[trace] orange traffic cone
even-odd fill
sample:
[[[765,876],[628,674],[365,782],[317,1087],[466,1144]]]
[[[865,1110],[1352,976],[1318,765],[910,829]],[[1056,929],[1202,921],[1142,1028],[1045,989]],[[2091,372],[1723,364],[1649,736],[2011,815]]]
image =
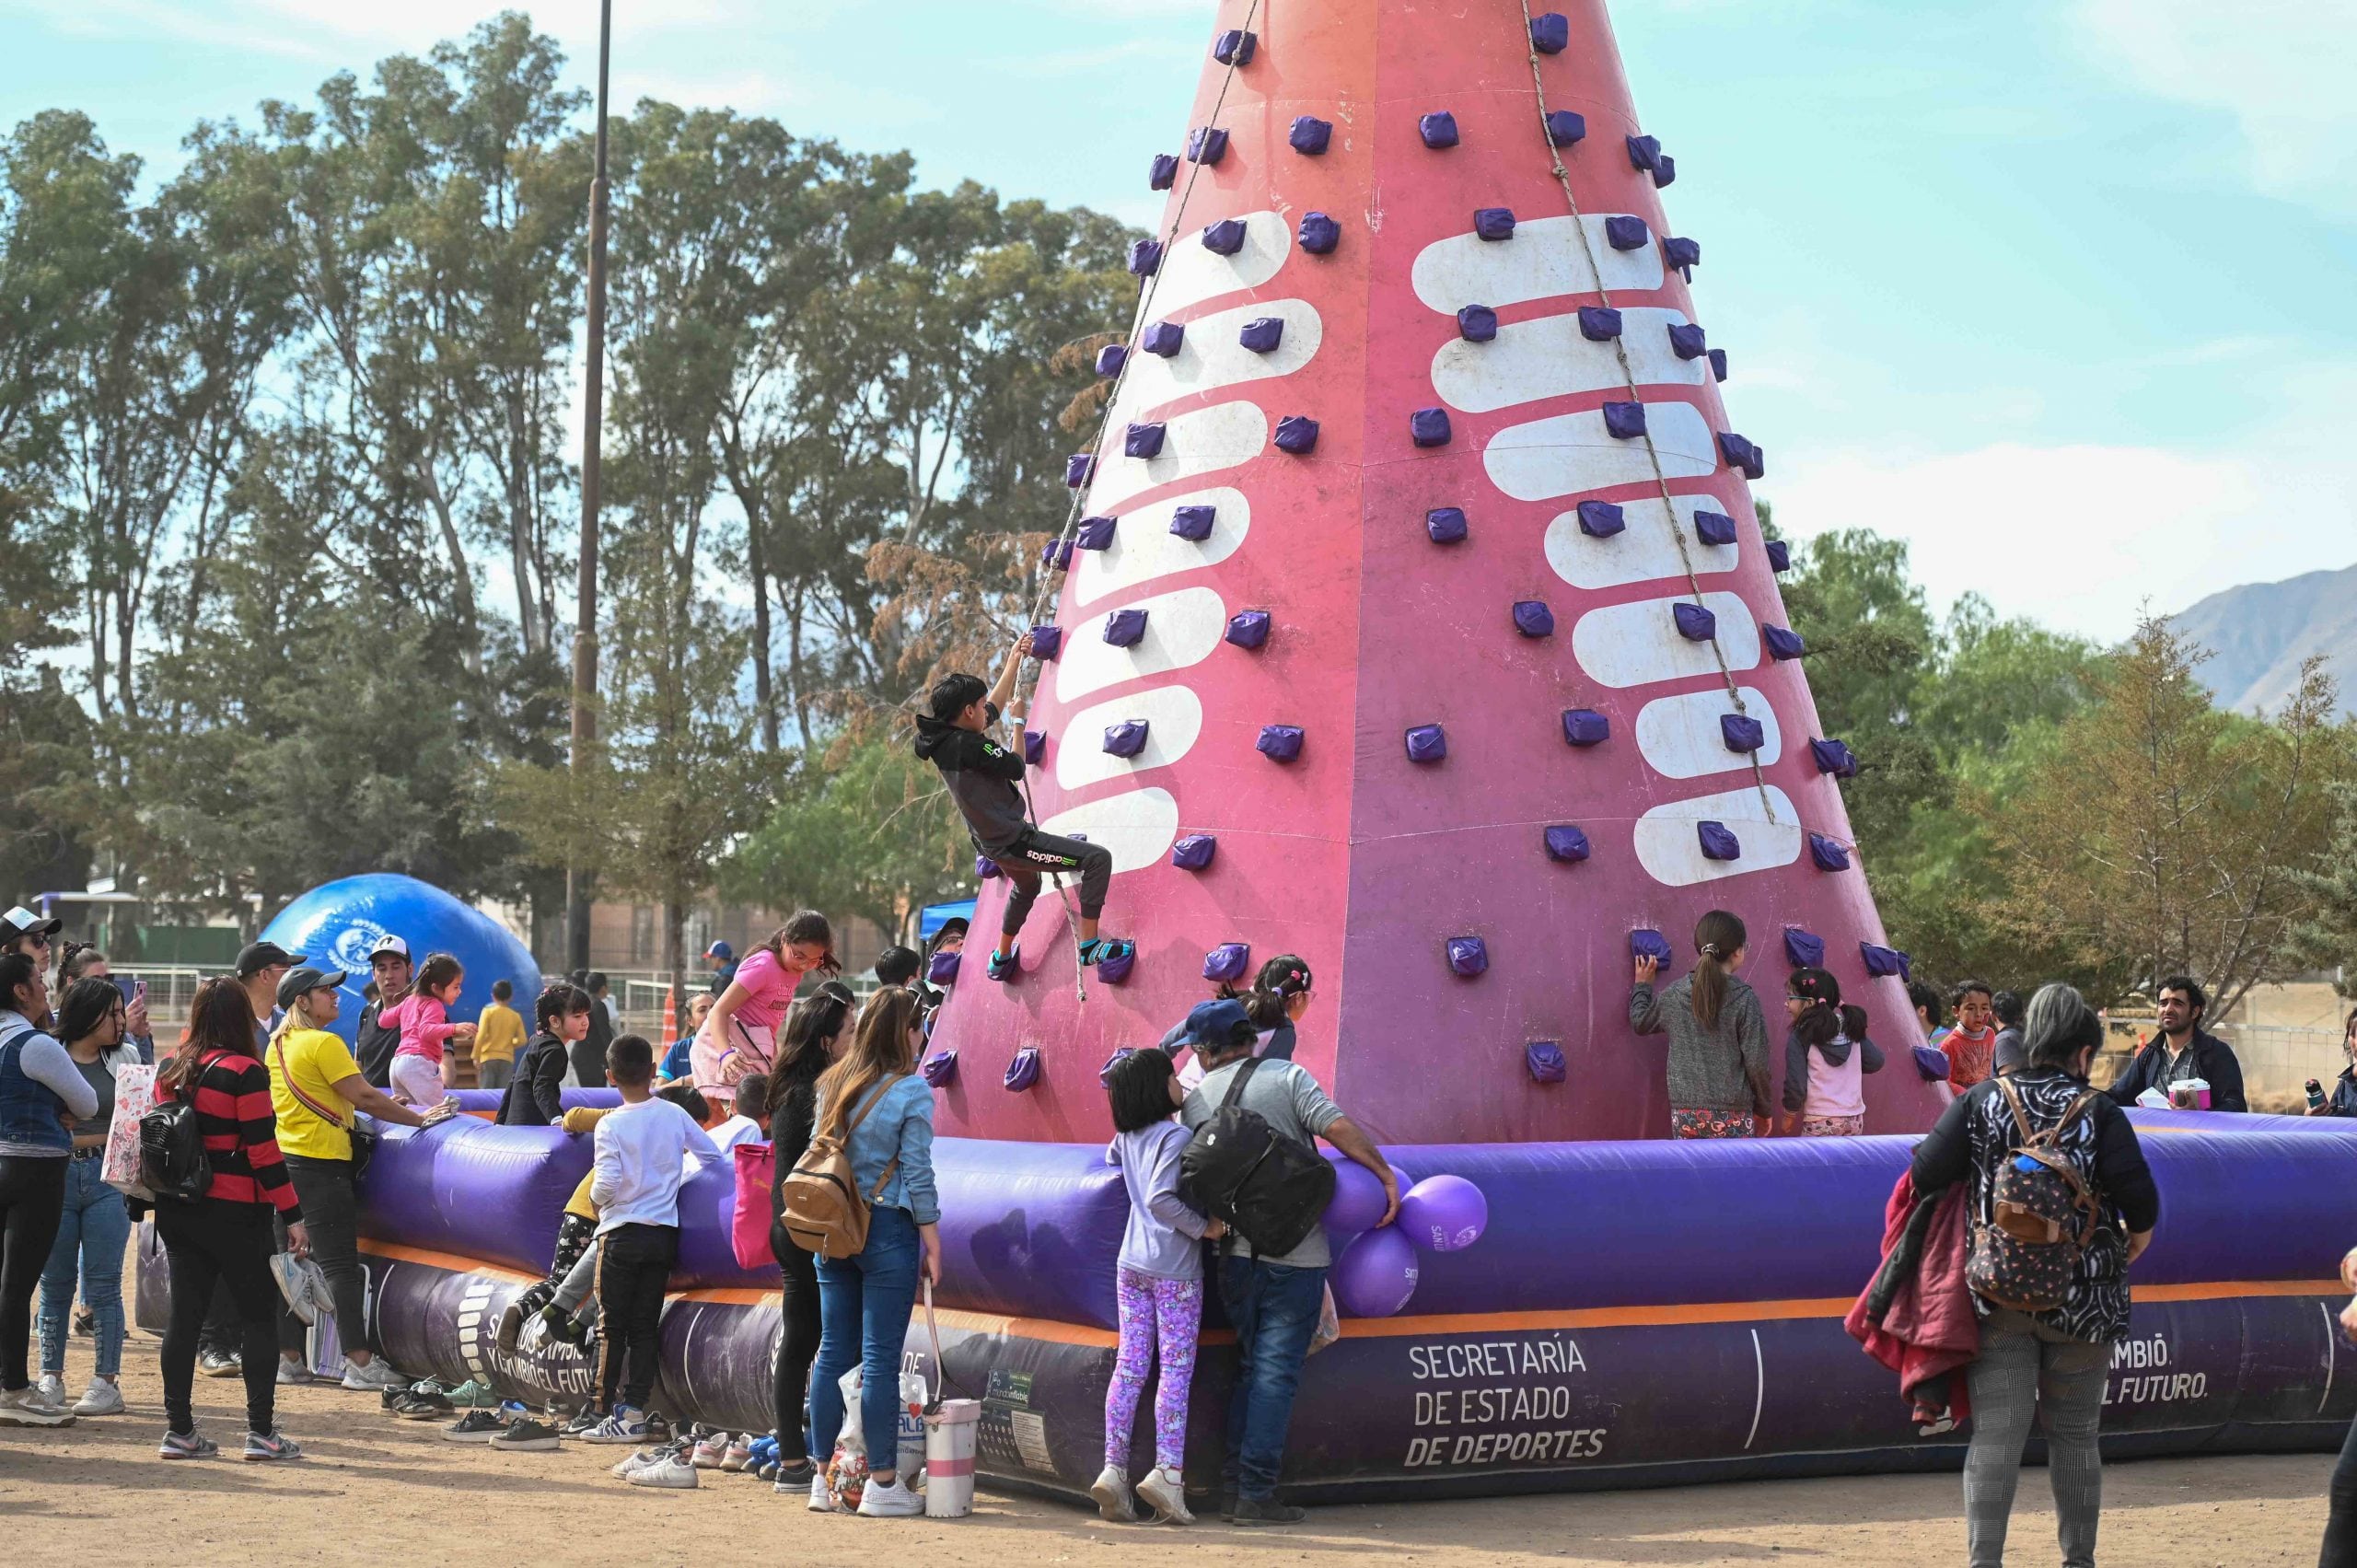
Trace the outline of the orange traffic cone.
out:
[[[675,987],[667,989],[660,1044],[667,1050],[678,1038],[677,991]]]

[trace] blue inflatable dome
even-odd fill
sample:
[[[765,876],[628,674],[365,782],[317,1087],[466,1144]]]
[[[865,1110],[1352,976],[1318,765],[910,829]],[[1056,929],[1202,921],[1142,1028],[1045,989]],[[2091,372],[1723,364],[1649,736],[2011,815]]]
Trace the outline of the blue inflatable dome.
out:
[[[397,874],[367,874],[327,883],[296,898],[270,923],[261,935],[324,969],[347,970],[335,1032],[351,1044],[369,979],[369,951],[380,937],[392,934],[407,941],[414,963],[435,951],[452,952],[465,969],[461,993],[450,1015],[454,1021],[471,1020],[490,1003],[492,983],[503,978],[513,982],[515,1005],[529,1018],[532,1000],[540,989],[540,971],[531,953],[510,931],[436,887]]]

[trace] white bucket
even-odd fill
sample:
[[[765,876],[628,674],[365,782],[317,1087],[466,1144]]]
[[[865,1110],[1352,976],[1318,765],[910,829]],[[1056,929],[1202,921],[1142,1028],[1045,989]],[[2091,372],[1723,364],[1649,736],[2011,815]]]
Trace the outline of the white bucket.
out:
[[[931,1518],[959,1518],[971,1515],[981,1404],[973,1400],[945,1400],[938,1413],[926,1415],[925,1460],[926,1469],[925,1516]]]

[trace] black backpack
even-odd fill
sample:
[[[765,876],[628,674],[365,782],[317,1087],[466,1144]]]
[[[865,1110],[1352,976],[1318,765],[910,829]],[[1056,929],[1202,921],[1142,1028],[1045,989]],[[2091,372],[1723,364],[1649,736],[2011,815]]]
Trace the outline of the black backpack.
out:
[[[206,1196],[214,1174],[204,1150],[197,1113],[191,1098],[176,1097],[159,1100],[139,1121],[139,1181],[157,1198],[193,1202]]]
[[[1180,1157],[1180,1195],[1200,1211],[1223,1221],[1261,1257],[1278,1257],[1295,1249],[1317,1227],[1335,1194],[1336,1176],[1332,1165],[1311,1145],[1277,1132],[1264,1117],[1236,1103],[1260,1061],[1248,1059],[1237,1072],[1213,1116],[1195,1129]]]
[[[1992,1182],[1991,1223],[1974,1225],[1967,1262],[1967,1283],[1982,1299],[2031,1314],[2062,1307],[2079,1275],[2081,1258],[2103,1221],[2102,1204],[2062,1146],[2063,1136],[2096,1104],[2096,1091],[2081,1091],[2051,1127],[2034,1129],[2026,1103],[2009,1077],[1995,1080],[2010,1109],[2018,1138],[2012,1142]]]

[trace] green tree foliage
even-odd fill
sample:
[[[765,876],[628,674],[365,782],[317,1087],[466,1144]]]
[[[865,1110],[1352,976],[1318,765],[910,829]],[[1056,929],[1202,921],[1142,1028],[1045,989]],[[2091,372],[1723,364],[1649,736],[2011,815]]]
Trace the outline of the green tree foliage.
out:
[[[2334,813],[2329,837],[2315,866],[2300,872],[2300,885],[2313,902],[2313,912],[2295,932],[2299,958],[2309,966],[2333,970],[2340,994],[2357,999],[2357,782],[2340,781],[2331,786]]]
[[[914,758],[904,741],[885,733],[802,759],[781,792],[777,808],[744,844],[726,869],[724,889],[737,897],[852,912],[894,929],[908,912],[923,904],[956,897],[971,885],[973,848],[933,768]]]

